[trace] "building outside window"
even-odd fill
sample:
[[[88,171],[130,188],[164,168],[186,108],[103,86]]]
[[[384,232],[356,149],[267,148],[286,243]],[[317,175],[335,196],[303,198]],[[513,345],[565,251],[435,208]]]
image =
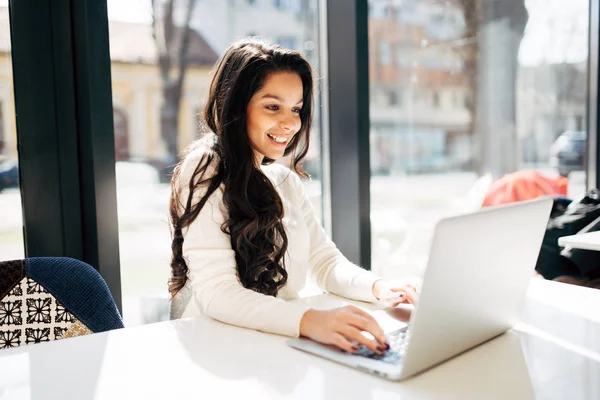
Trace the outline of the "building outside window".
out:
[[[382,39],[379,43],[379,59],[380,65],[385,66],[391,65],[392,61],[391,47],[389,42]]]
[[[485,0],[470,2],[449,2],[369,0],[369,46],[379,49],[379,57],[370,57],[370,125],[372,177],[371,182],[372,265],[374,270],[385,275],[421,274],[426,264],[433,227],[440,218],[473,209],[473,204],[481,204],[482,193],[473,191],[478,185],[519,170],[534,170],[554,178],[563,172],[552,160],[552,143],[567,130],[586,132],[586,116],[589,2],[585,0],[577,0],[567,3],[557,0],[518,0],[507,2],[498,15],[481,6]],[[578,197],[584,193],[586,176],[582,164],[568,172],[568,197]],[[405,88],[404,103],[378,102],[379,94],[399,87]],[[389,6],[395,18],[391,19],[379,11]],[[390,48],[395,48],[395,66],[390,63]],[[443,93],[452,93],[453,100],[446,102]],[[498,25],[497,20],[508,21]]]

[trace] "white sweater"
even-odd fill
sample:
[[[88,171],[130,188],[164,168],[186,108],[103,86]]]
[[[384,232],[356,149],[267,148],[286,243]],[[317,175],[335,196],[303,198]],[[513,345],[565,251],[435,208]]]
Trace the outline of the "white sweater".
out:
[[[371,286],[379,277],[353,264],[345,258],[328,237],[316,217],[311,203],[306,196],[299,176],[287,168],[278,164],[261,167],[262,172],[271,180],[283,201],[284,213],[283,223],[288,237],[288,249],[284,260],[288,277],[286,285],[279,290],[277,297],[264,295],[242,287],[238,279],[235,259],[229,236],[220,230],[225,218],[222,199],[223,185],[212,194],[194,222],[182,232],[184,237],[183,254],[189,268],[188,285],[192,292],[192,297],[182,317],[197,316],[203,313],[217,320],[234,325],[294,337],[299,336],[299,327],[302,316],[310,307],[306,305],[288,301],[299,297],[298,293],[305,285],[308,272],[322,290],[352,299],[366,301],[375,301]],[[187,186],[201,157],[206,150],[202,146],[189,154],[181,167],[180,183]],[[181,200],[184,205],[190,190],[183,188]],[[198,202],[204,193],[194,193],[194,202]]]

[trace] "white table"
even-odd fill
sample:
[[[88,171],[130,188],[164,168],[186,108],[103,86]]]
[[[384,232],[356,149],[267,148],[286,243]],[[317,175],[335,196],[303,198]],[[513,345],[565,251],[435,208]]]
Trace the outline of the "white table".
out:
[[[197,399],[379,399],[383,400],[400,399],[600,399],[600,291],[541,280],[533,278],[523,318],[528,322],[509,333],[474,349],[422,374],[401,383],[388,381],[291,349],[285,345],[285,338],[230,326],[205,318],[199,318],[165,322],[60,341],[0,351],[0,399]],[[319,307],[339,306],[347,301],[330,295],[322,295],[302,300]]]
[[[593,231],[595,232],[580,233],[575,235],[560,237],[558,241],[559,246],[564,247],[568,246],[573,248],[591,250],[600,251],[600,231]]]

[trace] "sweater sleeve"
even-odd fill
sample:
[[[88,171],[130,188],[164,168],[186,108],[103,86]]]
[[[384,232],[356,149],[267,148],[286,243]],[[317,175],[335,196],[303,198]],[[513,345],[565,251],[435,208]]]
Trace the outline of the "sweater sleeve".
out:
[[[261,294],[243,287],[238,279],[234,252],[230,242],[230,236],[222,231],[221,227],[225,219],[222,202],[222,189],[217,189],[209,198],[196,219],[182,232],[184,237],[183,254],[189,269],[189,279],[188,284],[193,288],[194,299],[205,314],[217,320],[230,324],[262,331],[294,337],[299,336],[300,320],[309,307],[303,304],[287,302],[281,299]],[[182,185],[187,185],[199,160],[192,157],[181,166]],[[187,189],[183,189],[180,194],[183,201],[188,197]],[[197,203],[203,195],[194,193],[193,203]]]
[[[294,189],[298,196],[297,200],[300,205],[310,236],[309,272],[313,280],[325,291],[355,300],[372,302],[377,300],[372,292],[372,287],[375,281],[381,279],[376,275],[363,269],[349,261],[339,250],[328,236],[317,218],[312,204],[306,195],[303,183],[297,174],[291,171],[290,176]]]

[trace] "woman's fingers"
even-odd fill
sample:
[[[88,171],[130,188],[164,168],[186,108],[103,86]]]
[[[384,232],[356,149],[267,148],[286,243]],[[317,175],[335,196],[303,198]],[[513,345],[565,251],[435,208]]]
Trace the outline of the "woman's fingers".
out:
[[[406,297],[404,297],[394,300],[388,302],[390,308],[391,307],[395,307],[401,304],[405,304],[408,301]]]
[[[345,351],[351,353],[355,353],[359,350],[357,345],[356,345],[349,340],[343,335],[340,333],[333,333],[332,338],[332,344]]]
[[[347,324],[352,326],[360,330],[360,331],[364,331],[372,335],[380,344],[385,346],[386,342],[386,338],[384,332],[373,317],[369,314],[361,310],[363,313],[351,312],[348,315]]]
[[[417,299],[417,292],[414,288],[410,287],[407,287],[405,291],[406,298],[409,303],[414,304]]]
[[[343,336],[351,341],[361,344],[365,346],[374,352],[380,354],[384,354],[388,347],[387,345],[379,343],[378,341],[367,338],[360,330],[353,326],[349,325],[345,325],[340,328],[340,332]]]
[[[400,298],[402,298],[402,302],[407,301],[405,302],[414,303],[418,296],[418,290],[414,286],[410,285],[404,285],[400,287],[395,287],[390,290]]]
[[[379,354],[384,354],[389,347],[386,341],[385,334],[374,318],[368,313],[354,306],[347,306],[340,308],[326,311],[310,310],[306,312],[301,325],[301,335],[309,337],[319,342],[334,345],[347,352],[356,353],[359,349],[359,345],[363,345],[375,352]]]

